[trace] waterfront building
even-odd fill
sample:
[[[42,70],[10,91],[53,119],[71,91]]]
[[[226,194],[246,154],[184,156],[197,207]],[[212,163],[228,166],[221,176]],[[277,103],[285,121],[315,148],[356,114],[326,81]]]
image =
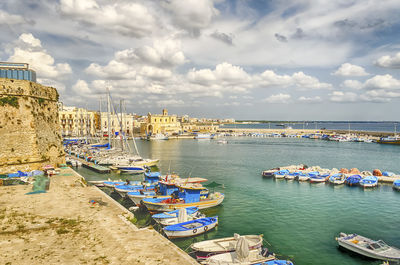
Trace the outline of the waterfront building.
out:
[[[107,112],[101,112],[101,128],[104,136],[108,134],[108,118],[110,119],[109,124],[110,122],[110,131],[113,135],[114,134],[118,131],[118,135],[121,131],[123,132],[128,136],[130,136],[140,124],[135,123],[135,114],[125,113],[110,113],[110,115],[109,116]]]
[[[149,135],[161,133],[168,134],[178,134],[182,132],[182,128],[181,123],[177,120],[177,116],[175,115],[168,115],[168,113],[167,109],[163,109],[162,114],[154,114],[148,113],[147,118],[147,122],[141,124],[141,134]]]
[[[14,79],[19,80],[26,80],[34,82],[36,82],[36,73],[33,69],[29,69],[29,64],[25,63],[2,62],[0,62],[0,63],[0,78]]]
[[[98,112],[92,111],[87,110],[83,108],[72,107],[62,106],[62,104],[59,108],[59,118],[61,130],[63,136],[76,137],[95,136],[98,134],[100,127],[100,123],[99,116]]]

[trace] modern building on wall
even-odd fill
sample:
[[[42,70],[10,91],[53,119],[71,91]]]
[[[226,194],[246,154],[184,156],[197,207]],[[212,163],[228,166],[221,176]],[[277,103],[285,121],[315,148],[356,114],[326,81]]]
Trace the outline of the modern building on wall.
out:
[[[99,116],[98,112],[85,110],[87,109],[72,107],[60,106],[59,111],[59,118],[62,134],[63,136],[78,137],[93,136],[97,136],[100,131],[100,125]]]
[[[21,80],[26,80],[34,82],[38,82],[36,80],[36,72],[33,70],[29,69],[29,64],[25,63],[2,62],[0,62],[0,63],[0,78],[14,79]]]
[[[141,134],[150,135],[161,133],[167,134],[180,133],[182,132],[182,128],[181,123],[177,120],[177,116],[175,115],[168,115],[168,113],[167,109],[163,109],[161,115],[159,114],[154,114],[148,113],[148,115],[147,122],[141,124]]]

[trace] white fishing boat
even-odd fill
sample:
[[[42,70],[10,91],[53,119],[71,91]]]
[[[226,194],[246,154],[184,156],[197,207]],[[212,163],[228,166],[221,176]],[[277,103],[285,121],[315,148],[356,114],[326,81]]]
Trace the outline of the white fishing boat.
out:
[[[393,183],[393,187],[392,185],[393,189],[400,191],[400,179],[395,180]]]
[[[302,182],[303,181],[308,181],[310,177],[306,174],[304,173],[302,173],[297,176],[297,180]]]
[[[385,242],[381,240],[375,241],[371,239],[355,234],[349,234],[341,233],[337,239],[339,246],[340,246],[361,255],[376,259],[388,261],[400,262],[400,250],[394,247],[389,246]]]
[[[255,249],[250,249],[248,241],[242,236],[240,236],[235,245],[235,251],[214,255],[209,257],[205,260],[200,263],[205,264],[209,264],[222,265],[220,264],[229,265],[242,265],[261,264],[264,262],[270,261],[275,259],[275,255],[261,248]]]
[[[192,250],[197,252],[196,255],[198,259],[205,259],[212,255],[235,251],[235,247],[241,235],[236,234],[235,233],[233,237],[229,237],[209,240],[193,243],[191,246]],[[243,235],[249,244],[249,249],[257,249],[262,247],[263,239],[263,235]]]
[[[168,140],[169,138],[168,136],[162,133],[157,133],[157,134],[149,136],[148,139],[151,140]]]

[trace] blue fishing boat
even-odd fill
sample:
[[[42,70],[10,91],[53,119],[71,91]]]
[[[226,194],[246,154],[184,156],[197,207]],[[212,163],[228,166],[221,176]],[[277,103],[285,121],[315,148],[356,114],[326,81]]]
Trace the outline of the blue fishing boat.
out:
[[[137,206],[141,204],[141,201],[145,198],[151,198],[157,196],[156,192],[154,191],[141,190],[138,190],[134,191],[130,191],[126,194]],[[168,198],[171,196],[167,196],[164,198]]]
[[[139,174],[145,172],[145,168],[143,166],[139,166],[130,165],[126,166],[115,166],[122,172],[120,173],[135,174]]]
[[[347,185],[351,186],[358,185],[360,181],[363,178],[359,175],[352,175],[348,177],[347,177],[346,181],[345,181]]]
[[[393,189],[400,191],[400,179],[398,179],[394,181],[393,184]]]
[[[145,179],[146,182],[151,183],[156,183],[158,182],[161,175],[161,173],[159,172],[152,172],[148,171],[144,173]]]
[[[173,211],[160,213],[152,215],[152,218],[156,220],[168,218],[173,218],[178,217],[179,210],[175,210]],[[191,215],[199,211],[198,207],[188,207],[186,208],[185,208],[187,215]]]
[[[163,229],[168,238],[179,238],[195,236],[206,232],[213,229],[214,228],[218,225],[218,216],[214,216],[216,217],[206,217],[177,224],[173,225],[167,226]]]
[[[265,262],[261,263],[257,263],[253,265],[293,265],[293,263],[291,261],[287,260],[274,260]]]
[[[293,180],[302,173],[300,172],[292,172],[286,175],[285,176],[286,179],[289,180]]]
[[[282,170],[281,170],[274,172],[274,178],[277,179],[281,179],[285,178],[286,175],[290,173],[289,170],[285,169],[284,169]]]
[[[114,188],[115,192],[119,193],[123,198],[128,192],[130,192],[137,191],[145,189],[143,185],[115,185]]]
[[[345,180],[346,180],[346,176],[342,173],[338,173],[336,174],[335,174],[329,177],[329,182],[335,185],[339,185],[344,184]]]
[[[309,174],[308,172],[309,178],[310,183],[321,183],[326,182],[330,175],[329,173],[321,174],[318,172],[310,172]]]
[[[359,185],[365,188],[368,187],[376,187],[378,184],[378,177],[374,176],[368,176],[360,180]]]

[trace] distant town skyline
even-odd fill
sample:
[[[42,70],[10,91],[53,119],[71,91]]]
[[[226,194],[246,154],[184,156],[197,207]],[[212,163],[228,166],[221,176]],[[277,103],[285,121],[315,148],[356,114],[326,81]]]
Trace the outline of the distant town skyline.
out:
[[[143,114],[148,112],[157,113],[164,107],[178,115],[213,118],[232,118],[239,120],[355,120],[364,121],[399,120],[400,82],[400,2],[392,0],[384,1],[274,1],[184,0],[138,1],[116,0],[112,2],[104,0],[16,1],[7,0],[0,2],[0,61],[27,62],[36,72],[39,83],[56,87],[60,94],[60,101],[69,106],[97,109],[108,85],[115,100],[125,99],[127,111]]]

